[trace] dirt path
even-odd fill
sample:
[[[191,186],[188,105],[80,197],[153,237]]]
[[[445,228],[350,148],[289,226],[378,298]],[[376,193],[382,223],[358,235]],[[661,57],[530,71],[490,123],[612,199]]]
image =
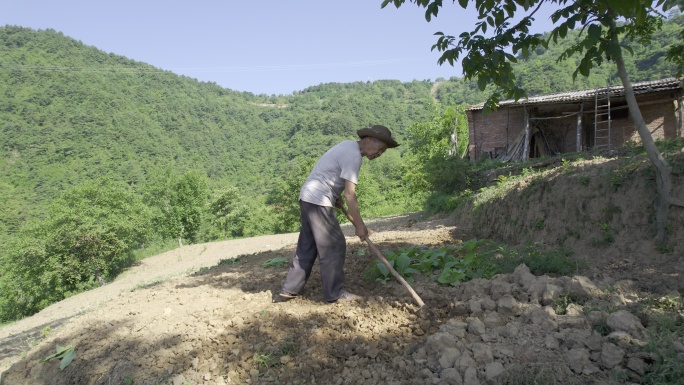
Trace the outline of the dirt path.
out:
[[[437,103],[439,102],[436,95],[439,88],[441,84],[441,82],[434,82],[432,86],[430,92],[434,102]]]

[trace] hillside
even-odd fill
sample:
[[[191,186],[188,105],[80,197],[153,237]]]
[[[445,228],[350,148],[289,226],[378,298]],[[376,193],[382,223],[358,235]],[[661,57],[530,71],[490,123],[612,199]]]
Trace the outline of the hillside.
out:
[[[229,90],[212,83],[204,83],[88,46],[53,30],[35,30],[14,26],[0,27],[0,93],[5,96],[0,100],[0,179],[1,233],[14,232],[29,219],[43,216],[47,205],[67,189],[88,180],[104,177],[125,182],[141,193],[154,176],[169,170],[180,174],[190,170],[201,171],[215,190],[228,186],[251,192],[250,207],[255,211],[265,205],[265,197],[301,160],[315,158],[332,143],[354,137],[355,130],[374,124],[383,124],[393,129],[401,140],[410,124],[430,120],[433,100],[444,106],[479,103],[487,98],[472,82],[454,77],[448,80],[402,82],[391,80],[313,85],[292,95],[257,95]],[[555,63],[555,59],[579,34],[573,30],[565,40],[520,60],[516,67],[519,85],[526,88],[531,95],[616,84],[613,65],[596,68],[589,78],[571,79],[576,62]],[[684,16],[679,14],[666,21],[649,46],[637,45],[629,69],[633,81],[652,80],[672,76],[676,69],[663,61],[664,53],[684,24]],[[383,189],[405,195],[400,186],[388,184]],[[371,168],[371,176],[380,178],[387,173]],[[398,166],[391,172],[400,174],[402,160],[397,158]],[[386,185],[395,178],[385,178]]]
[[[674,238],[669,250],[659,250],[652,240],[650,217],[653,199],[646,156],[639,153],[593,154],[581,159],[533,164],[520,178],[506,171],[488,176],[493,183],[451,216],[424,220],[417,216],[400,216],[369,223],[372,239],[386,252],[413,245],[424,247],[456,246],[475,236],[503,240],[539,254],[569,249],[574,269],[568,277],[529,274],[536,266],[516,265],[515,269],[488,279],[477,279],[454,286],[440,285],[428,276],[417,276],[413,286],[427,305],[419,311],[406,291],[394,281],[384,285],[362,278],[373,257],[347,227],[348,242],[347,287],[367,299],[359,303],[327,305],[322,302],[316,272],[301,298],[286,302],[273,302],[288,269],[269,262],[292,255],[296,234],[187,246],[144,261],[111,284],[60,302],[29,318],[0,328],[0,349],[4,357],[1,384],[226,384],[233,383],[332,384],[353,383],[386,384],[445,383],[531,384],[533,377],[545,384],[616,384],[628,381],[658,384],[678,383],[684,374],[674,358],[682,345],[683,240]],[[658,320],[666,310],[678,314],[679,333],[647,345],[649,332],[665,333]],[[76,347],[76,358],[62,371],[57,362],[40,363],[40,359],[54,353],[56,345]],[[672,235],[684,232],[684,211],[673,211]],[[678,170],[684,163],[681,147],[667,155]],[[681,174],[676,182],[680,195],[684,185]]]

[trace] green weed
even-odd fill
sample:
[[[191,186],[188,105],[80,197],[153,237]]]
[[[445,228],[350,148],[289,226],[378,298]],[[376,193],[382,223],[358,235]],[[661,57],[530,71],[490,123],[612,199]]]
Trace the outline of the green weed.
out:
[[[232,266],[240,264],[242,260],[240,256],[232,258],[222,259],[221,259],[217,265],[218,266]]]
[[[267,351],[261,351],[261,348],[254,354],[253,358],[260,376],[270,372],[274,368],[281,366],[281,357],[288,356],[294,356],[298,350],[298,346],[295,341],[291,336],[286,336],[280,341]]]
[[[684,147],[684,138],[681,137],[673,139],[662,139],[656,140],[656,144],[659,150],[663,153],[676,153],[681,151]]]
[[[213,270],[222,266],[236,266],[242,262],[241,258],[246,256],[240,256],[232,258],[221,259],[218,264],[208,267],[201,267],[194,272],[194,275],[201,275],[210,273]]]
[[[506,184],[510,181],[514,179],[511,175],[510,171],[508,174],[509,175],[499,175],[495,178],[495,182],[496,180],[498,186],[501,187]]]
[[[136,284],[130,291],[132,292],[137,290],[150,288],[158,285],[164,282],[164,279],[160,278],[158,278],[152,281]],[[201,268],[200,271],[202,270]]]
[[[598,224],[601,231],[601,237],[597,238],[593,238],[591,242],[595,246],[600,247],[604,247],[609,245],[614,242],[614,236],[608,223],[603,222]]]
[[[615,215],[621,212],[621,208],[611,203],[608,203],[606,207],[602,209],[603,217],[604,215],[605,220],[608,221],[612,220]]]
[[[564,234],[560,238],[558,243],[562,246],[569,238],[580,239],[581,237],[579,230],[572,228],[566,228],[566,230]]]
[[[674,312],[678,311],[682,309],[682,299],[680,295],[668,294],[657,298],[655,297],[650,297],[646,299],[645,303],[652,312],[654,310],[662,312]]]
[[[618,170],[612,170],[609,175],[609,182],[611,187],[615,190],[622,186],[624,179],[624,175]]]
[[[598,321],[596,325],[594,325],[594,330],[596,330],[600,335],[604,337],[608,335],[612,332],[611,328],[609,327],[607,323],[607,319],[605,317],[601,317]]]
[[[527,246],[519,257],[522,262],[526,264],[534,275],[542,275],[547,274],[561,276],[566,276],[574,274],[583,267],[576,262],[570,259],[571,249],[566,247],[559,249],[544,251],[540,251],[532,246]]]
[[[684,383],[684,361],[681,360],[680,354],[672,343],[679,340],[684,333],[684,322],[681,316],[675,312],[671,312],[666,314],[652,316],[653,321],[651,326],[648,330],[648,343],[647,348],[649,352],[654,353],[657,358],[649,367],[647,372],[641,379],[643,384],[679,384]]]
[[[264,267],[278,268],[282,268],[289,265],[289,261],[287,258],[281,257],[277,257],[275,258],[269,259],[263,262],[262,265]]]
[[[41,334],[42,338],[47,338],[53,331],[51,327],[50,326],[46,326],[41,330]]]
[[[63,347],[59,345],[56,345],[56,353],[41,359],[40,362],[43,363],[49,361],[53,359],[60,359],[60,369],[62,370],[68,366],[72,362],[76,355],[75,347]]]
[[[553,301],[554,309],[555,313],[559,315],[563,315],[567,314],[567,309],[570,304],[574,304],[583,305],[586,301],[583,299],[576,296],[571,293],[563,293],[557,298]]]

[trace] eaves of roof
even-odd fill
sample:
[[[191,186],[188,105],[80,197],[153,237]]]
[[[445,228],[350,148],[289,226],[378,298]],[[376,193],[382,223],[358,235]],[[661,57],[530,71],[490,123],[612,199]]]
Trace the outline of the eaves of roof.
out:
[[[500,107],[526,105],[549,104],[563,102],[569,102],[589,100],[593,100],[597,94],[603,96],[610,92],[610,98],[624,96],[624,86],[613,86],[607,87],[575,91],[543,95],[523,98],[516,101],[512,99],[501,101],[498,105]],[[662,80],[640,82],[632,84],[635,94],[643,94],[682,89],[682,79],[672,78],[660,79]],[[480,110],[484,108],[484,103],[470,106],[466,110]]]

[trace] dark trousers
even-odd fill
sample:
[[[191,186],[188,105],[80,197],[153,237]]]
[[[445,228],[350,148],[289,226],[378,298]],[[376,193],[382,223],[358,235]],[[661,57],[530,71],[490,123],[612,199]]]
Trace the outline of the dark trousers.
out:
[[[298,294],[303,288],[311,273],[315,260],[320,257],[319,262],[324,299],[329,302],[337,300],[340,296],[344,283],[344,275],[343,268],[346,252],[346,241],[335,214],[334,208],[322,206],[300,201],[301,215],[300,213],[301,227],[296,252],[291,261],[287,277],[282,290],[292,294]]]

